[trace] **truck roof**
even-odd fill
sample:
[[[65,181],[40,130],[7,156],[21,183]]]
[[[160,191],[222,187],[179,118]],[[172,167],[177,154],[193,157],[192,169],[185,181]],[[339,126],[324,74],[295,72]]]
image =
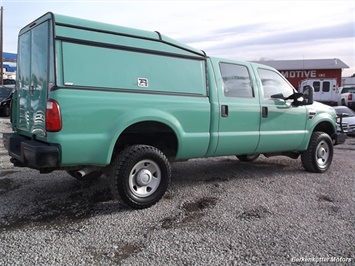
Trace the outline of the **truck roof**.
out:
[[[164,44],[173,48],[174,52],[179,52],[183,54],[192,54],[192,55],[205,58],[206,54],[202,51],[170,38],[155,31],[147,31],[100,22],[67,16],[48,12],[20,30],[19,36],[29,30],[34,26],[39,24],[47,20],[52,20],[55,29],[54,34],[56,37],[66,35],[70,35],[69,29],[76,29],[82,32],[87,31],[98,33],[103,33],[100,38],[106,40],[101,40],[105,42],[111,41],[113,43],[118,40],[110,37],[115,36],[131,37],[137,39],[151,41],[157,43],[156,47],[150,46],[155,50],[160,49],[159,45]]]

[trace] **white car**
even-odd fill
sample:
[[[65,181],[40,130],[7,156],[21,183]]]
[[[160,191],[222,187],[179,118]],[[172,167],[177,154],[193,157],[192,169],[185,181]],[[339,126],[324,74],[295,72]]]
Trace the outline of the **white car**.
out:
[[[355,135],[355,112],[349,108],[345,106],[336,106],[332,108],[334,108],[337,114],[337,122],[339,126],[340,124],[340,117],[342,117],[342,124],[344,132],[348,134],[346,135]]]

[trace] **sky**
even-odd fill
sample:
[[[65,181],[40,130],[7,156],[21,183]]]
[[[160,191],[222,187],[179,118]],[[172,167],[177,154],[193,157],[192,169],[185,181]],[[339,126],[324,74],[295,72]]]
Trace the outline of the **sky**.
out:
[[[188,0],[172,1],[168,0],[152,1],[118,1],[44,0],[0,0],[0,4],[3,8],[3,39],[4,52],[17,53],[17,36],[20,29],[47,12],[76,17],[150,31],[157,31],[169,37],[205,51],[206,55],[247,61],[272,60],[317,59],[338,58],[350,67],[342,72],[342,77],[350,76],[355,73],[355,0],[349,0],[268,0],[200,1]]]

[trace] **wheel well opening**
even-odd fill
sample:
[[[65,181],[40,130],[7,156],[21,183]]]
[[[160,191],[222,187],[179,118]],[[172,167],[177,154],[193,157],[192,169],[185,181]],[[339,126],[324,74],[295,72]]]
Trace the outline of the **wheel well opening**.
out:
[[[176,156],[178,147],[178,142],[177,137],[174,131],[168,126],[160,122],[152,121],[144,121],[132,125],[125,129],[121,134],[116,142],[115,147],[115,152],[118,152],[124,149],[125,147],[138,144],[150,145],[155,147],[162,151],[169,160],[174,160]]]
[[[331,138],[335,132],[333,127],[331,123],[327,122],[323,122],[321,123],[320,123],[315,127],[314,132],[319,131],[327,133]]]

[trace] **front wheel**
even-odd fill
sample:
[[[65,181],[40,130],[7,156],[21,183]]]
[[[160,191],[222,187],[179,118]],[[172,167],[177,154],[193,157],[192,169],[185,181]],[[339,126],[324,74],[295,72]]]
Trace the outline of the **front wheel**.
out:
[[[10,107],[11,106],[7,105],[4,107],[3,114],[5,117],[9,117],[10,115]]]
[[[2,110],[0,108],[0,116],[7,117],[9,117],[10,113],[10,109],[9,105],[5,105]]]
[[[321,173],[325,172],[330,166],[333,158],[333,146],[332,141],[328,134],[321,132],[314,132],[311,137],[310,142],[308,146],[308,149],[301,154],[301,158],[302,164],[305,169],[310,172]]]
[[[147,208],[153,205],[159,201],[165,193],[170,183],[171,173],[170,165],[166,157],[161,151],[154,147],[145,145],[135,145],[127,148],[120,153],[116,159],[112,162],[110,174],[111,184],[113,194],[120,197],[125,204],[137,209]]]

